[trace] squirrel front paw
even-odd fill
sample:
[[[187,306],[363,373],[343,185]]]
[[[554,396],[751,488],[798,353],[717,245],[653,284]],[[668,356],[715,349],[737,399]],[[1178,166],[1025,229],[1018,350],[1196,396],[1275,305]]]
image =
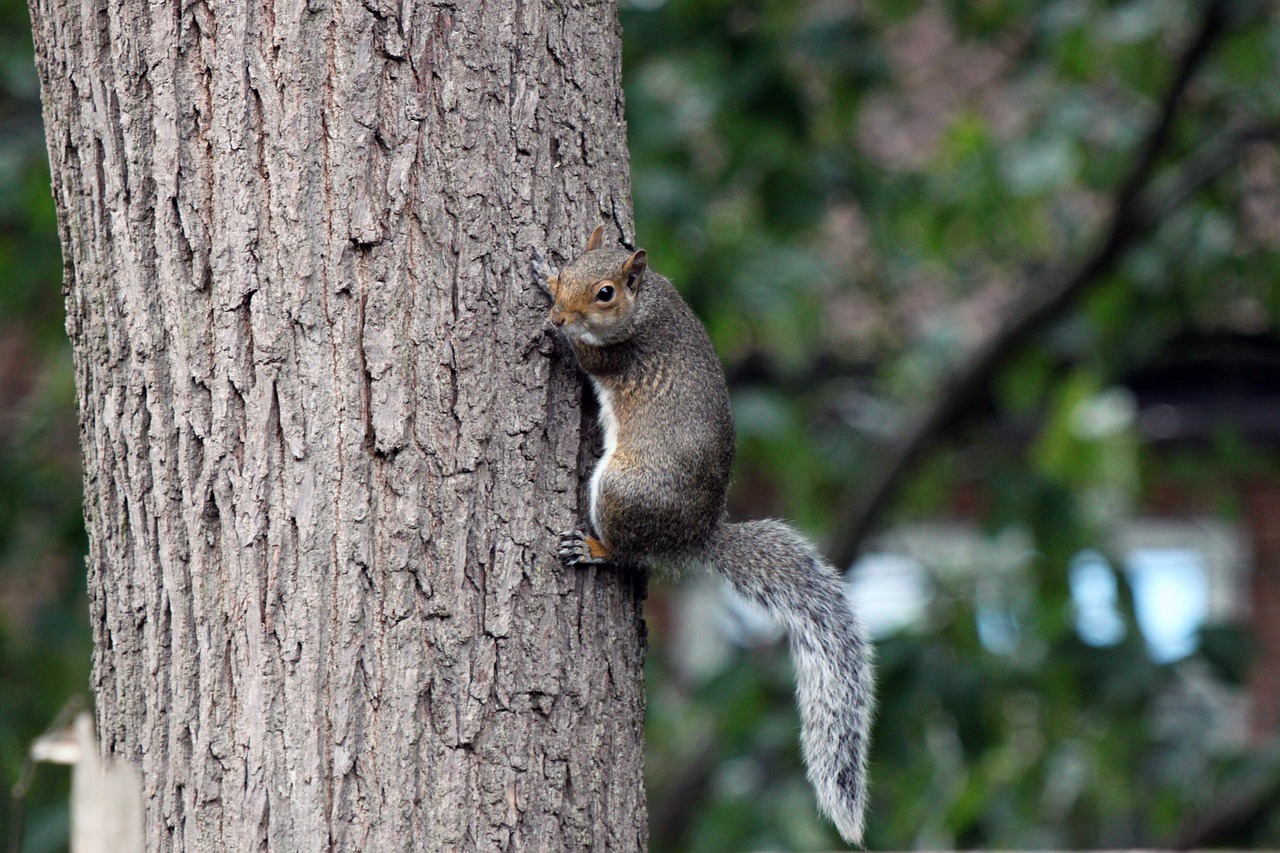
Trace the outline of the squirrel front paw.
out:
[[[546,293],[554,298],[554,293],[559,273],[545,257],[539,249],[535,248],[531,262],[531,268],[538,286]]]
[[[558,556],[562,563],[568,567],[588,565],[602,565],[608,562],[607,553],[602,543],[578,529],[574,529],[561,534],[559,539]]]

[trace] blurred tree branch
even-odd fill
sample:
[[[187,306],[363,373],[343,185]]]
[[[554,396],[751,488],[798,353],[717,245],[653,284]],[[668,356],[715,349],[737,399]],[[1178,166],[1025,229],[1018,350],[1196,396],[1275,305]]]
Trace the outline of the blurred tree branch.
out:
[[[757,351],[744,357],[724,364],[727,384],[733,389],[752,387],[765,387],[788,394],[800,394],[813,389],[816,385],[833,380],[846,380],[868,385],[874,378],[877,366],[873,360],[857,360],[843,357],[835,352],[821,352],[801,370],[784,368],[775,360]]]
[[[1172,850],[1189,850],[1216,847],[1239,847],[1241,838],[1251,827],[1263,823],[1273,814],[1276,801],[1280,796],[1280,740],[1277,740],[1251,763],[1246,765],[1227,794],[1202,813],[1195,815],[1169,845]]]
[[[849,566],[857,556],[864,540],[914,464],[977,400],[1007,361],[1035,333],[1070,309],[1084,292],[1105,278],[1125,255],[1178,206],[1234,164],[1246,146],[1261,139],[1275,138],[1280,129],[1273,125],[1252,126],[1205,145],[1186,160],[1166,189],[1156,193],[1152,188],[1154,171],[1169,143],[1172,129],[1191,81],[1227,28],[1230,0],[1212,0],[1206,4],[1196,32],[1176,64],[1173,77],[1125,179],[1119,184],[1109,219],[1095,245],[1078,260],[1028,280],[996,332],[984,342],[939,385],[938,392],[908,422],[900,438],[885,449],[880,466],[860,489],[838,526],[831,554],[837,566]]]

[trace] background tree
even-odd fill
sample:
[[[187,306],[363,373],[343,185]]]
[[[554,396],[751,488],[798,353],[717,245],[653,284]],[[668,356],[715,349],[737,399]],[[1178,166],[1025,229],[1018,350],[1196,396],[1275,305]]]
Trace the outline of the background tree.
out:
[[[646,828],[642,785],[639,584],[625,574],[560,571],[550,554],[551,533],[571,523],[580,452],[579,380],[538,339],[544,309],[527,269],[533,245],[576,246],[603,213],[617,236],[631,229],[614,7],[509,4],[472,7],[348,4],[152,6],[123,0],[92,9],[56,0],[31,4],[60,234],[84,457],[93,683],[104,750],[140,768],[146,793],[149,850],[644,849]]]

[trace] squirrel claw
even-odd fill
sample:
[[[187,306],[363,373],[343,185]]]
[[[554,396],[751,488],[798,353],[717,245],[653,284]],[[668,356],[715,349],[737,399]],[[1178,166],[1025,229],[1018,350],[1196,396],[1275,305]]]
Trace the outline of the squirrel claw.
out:
[[[587,534],[580,530],[575,529],[560,534],[558,552],[559,558],[564,565],[568,567],[588,565],[602,565],[608,562],[604,557],[593,554],[590,540]]]
[[[540,288],[548,294],[552,294],[552,282],[558,278],[558,272],[545,257],[539,249],[534,248],[531,263],[531,269]]]

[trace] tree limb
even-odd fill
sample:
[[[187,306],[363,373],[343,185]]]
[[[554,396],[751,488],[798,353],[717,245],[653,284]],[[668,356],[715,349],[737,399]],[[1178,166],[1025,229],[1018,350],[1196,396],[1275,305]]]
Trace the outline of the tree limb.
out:
[[[1274,127],[1233,134],[1228,140],[1191,159],[1168,190],[1154,199],[1147,198],[1155,166],[1169,144],[1170,132],[1189,84],[1225,28],[1228,0],[1211,0],[1206,6],[1196,33],[1180,58],[1155,120],[1146,134],[1130,170],[1118,189],[1112,212],[1093,249],[1075,263],[1049,272],[1042,279],[1029,281],[994,334],[985,341],[940,385],[938,394],[911,419],[901,437],[885,450],[882,463],[858,494],[840,524],[831,552],[836,566],[847,567],[857,557],[861,544],[913,465],[986,387],[997,372],[1028,338],[1075,303],[1078,297],[1110,272],[1125,253],[1149,233],[1172,210],[1230,166],[1248,143],[1275,131]]]

